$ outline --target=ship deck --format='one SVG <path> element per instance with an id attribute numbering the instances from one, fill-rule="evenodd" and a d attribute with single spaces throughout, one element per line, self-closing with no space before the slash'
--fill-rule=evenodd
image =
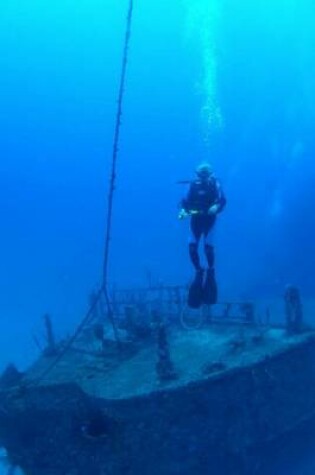
<path id="1" fill-rule="evenodd" d="M 177 377 L 161 384 L 156 373 L 157 349 L 155 342 L 151 341 L 136 346 L 125 344 L 120 350 L 116 347 L 116 343 L 110 342 L 105 352 L 100 352 L 100 343 L 88 336 L 81 340 L 65 354 L 55 367 L 42 378 L 43 374 L 53 361 L 52 357 L 41 356 L 27 372 L 25 378 L 29 381 L 41 378 L 40 385 L 44 386 L 71 383 L 76 383 L 90 396 L 111 400 L 126 399 L 152 393 L 166 387 L 170 390 L 204 379 L 223 377 L 227 373 L 242 368 L 253 366 L 264 360 L 303 344 L 310 339 L 315 339 L 315 332 L 310 331 L 294 336 L 288 336 L 285 330 L 280 328 L 263 329 L 241 325 L 212 325 L 196 330 L 170 329 L 168 336 L 171 360 Z"/>

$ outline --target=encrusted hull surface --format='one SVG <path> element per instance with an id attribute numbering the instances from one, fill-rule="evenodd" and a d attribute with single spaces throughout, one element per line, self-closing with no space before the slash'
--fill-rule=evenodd
<path id="1" fill-rule="evenodd" d="M 237 365 L 223 368 L 218 367 L 202 379 L 198 377 L 171 383 L 125 397 L 104 398 L 86 391 L 76 382 L 56 382 L 13 391 L 7 394 L 2 403 L 0 441 L 6 448 L 11 458 L 24 469 L 27 475 L 140 475 L 237 474 L 254 473 L 254 467 L 265 447 L 294 430 L 315 415 L 315 338 L 313 332 L 291 340 L 271 351 L 263 351 L 255 360 L 241 359 Z M 104 384 L 110 384 L 110 380 L 104 380 Z"/>

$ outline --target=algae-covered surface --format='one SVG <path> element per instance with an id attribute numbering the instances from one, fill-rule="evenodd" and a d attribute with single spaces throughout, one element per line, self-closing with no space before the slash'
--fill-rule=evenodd
<path id="1" fill-rule="evenodd" d="M 170 390 L 207 378 L 223 377 L 226 373 L 242 367 L 249 367 L 298 345 L 315 336 L 313 332 L 308 332 L 294 336 L 287 336 L 285 330 L 280 328 L 271 328 L 266 330 L 238 325 L 212 325 L 205 328 L 187 331 L 173 328 L 168 334 L 170 356 L 176 376 L 175 378 L 163 383 L 159 381 L 156 373 L 157 353 L 157 345 L 154 339 L 140 345 L 127 345 L 119 349 L 111 342 L 106 352 L 102 354 L 99 350 L 99 343 L 91 336 L 89 341 L 77 342 L 75 348 L 70 349 L 56 365 L 41 381 L 42 385 L 62 384 L 72 382 L 76 383 L 88 394 L 106 399 L 122 399 L 149 394 L 166 387 Z M 54 358 L 40 357 L 26 374 L 26 380 L 33 380 L 41 376 L 52 362 Z"/>

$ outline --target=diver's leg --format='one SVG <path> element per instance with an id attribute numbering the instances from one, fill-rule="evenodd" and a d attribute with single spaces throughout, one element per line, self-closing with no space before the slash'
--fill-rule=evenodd
<path id="1" fill-rule="evenodd" d="M 199 221 L 193 217 L 191 219 L 190 228 L 189 249 L 189 253 L 190 259 L 196 271 L 198 271 L 202 270 L 200 263 L 200 259 L 198 251 L 198 248 L 201 235 L 201 231 Z"/>
<path id="2" fill-rule="evenodd" d="M 217 303 L 218 296 L 218 292 L 217 285 L 215 277 L 215 271 L 214 267 L 215 259 L 213 241 L 213 230 L 215 220 L 208 222 L 205 229 L 204 238 L 204 250 L 207 261 L 208 267 L 206 274 L 206 277 L 204 285 L 204 289 L 203 300 L 206 305 L 212 305 Z"/>
<path id="3" fill-rule="evenodd" d="M 204 232 L 204 250 L 208 265 L 208 269 L 214 270 L 214 265 L 215 259 L 213 241 L 215 220 L 210 217 L 206 217 L 209 218 L 205 223 Z"/>
<path id="4" fill-rule="evenodd" d="M 209 270 L 210 269 L 214 269 L 214 249 L 213 245 L 209 244 L 205 242 L 204 248 L 205 254 L 207 261 Z"/>
<path id="5" fill-rule="evenodd" d="M 200 220 L 196 215 L 191 218 L 190 228 L 189 253 L 191 261 L 195 269 L 195 275 L 194 279 L 189 287 L 188 296 L 188 305 L 190 308 L 197 309 L 202 305 L 203 299 L 203 287 L 204 271 L 202 267 L 201 267 L 198 249 L 202 229 L 200 225 Z"/>

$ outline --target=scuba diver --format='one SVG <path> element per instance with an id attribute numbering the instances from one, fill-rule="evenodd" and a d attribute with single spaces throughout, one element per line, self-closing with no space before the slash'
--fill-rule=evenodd
<path id="1" fill-rule="evenodd" d="M 207 304 L 214 304 L 217 300 L 217 289 L 214 272 L 214 250 L 212 242 L 212 233 L 218 214 L 222 211 L 226 204 L 226 199 L 219 182 L 212 172 L 211 166 L 207 163 L 203 163 L 197 167 L 196 172 L 197 178 L 190 183 L 190 187 L 187 196 L 181 201 L 181 210 L 179 214 L 179 220 L 189 216 L 191 220 L 190 225 L 189 253 L 191 261 L 196 271 L 195 279 L 190 288 L 188 299 L 188 304 L 193 308 L 199 308 L 202 303 Z M 203 237 L 204 243 L 204 251 L 208 266 L 206 273 L 201 265 L 198 250 L 200 239 Z M 206 275 L 204 283 L 204 273 Z"/>

